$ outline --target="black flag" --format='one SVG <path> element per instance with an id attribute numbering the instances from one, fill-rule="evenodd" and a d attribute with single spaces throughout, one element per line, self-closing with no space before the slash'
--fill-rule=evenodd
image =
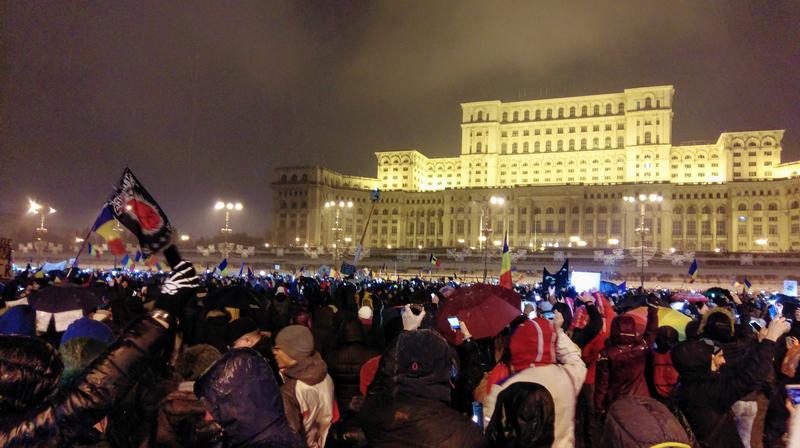
<path id="1" fill-rule="evenodd" d="M 556 284 L 558 288 L 564 288 L 568 287 L 570 283 L 569 270 L 569 259 L 567 258 L 564 262 L 560 270 L 555 274 L 556 280 Z"/>
<path id="2" fill-rule="evenodd" d="M 147 257 L 159 251 L 170 244 L 171 236 L 173 229 L 166 215 L 157 203 L 137 179 L 129 168 L 125 168 L 119 184 L 115 189 L 108 201 L 114 217 L 137 237 L 143 254 Z"/>

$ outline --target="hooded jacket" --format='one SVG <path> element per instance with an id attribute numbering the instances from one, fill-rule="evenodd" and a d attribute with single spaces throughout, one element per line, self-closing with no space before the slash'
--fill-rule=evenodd
<path id="1" fill-rule="evenodd" d="M 333 422 L 335 410 L 334 393 L 334 384 L 327 372 L 327 366 L 316 351 L 312 356 L 300 360 L 294 365 L 283 369 L 281 373 L 284 378 L 284 383 L 281 389 L 286 414 L 290 427 L 304 435 L 309 448 L 324 447 L 330 427 Z"/>
<path id="2" fill-rule="evenodd" d="M 499 384 L 494 385 L 484 400 L 484 424 L 488 424 L 493 413 L 497 401 L 498 395 L 514 383 L 523 382 L 538 383 L 545 387 L 553 398 L 555 407 L 555 439 L 552 446 L 558 448 L 575 447 L 575 414 L 576 400 L 586 378 L 587 368 L 582 359 L 578 348 L 561 329 L 553 329 L 556 333 L 555 358 L 555 363 L 543 364 L 535 364 L 518 372 Z M 533 352 L 533 357 L 538 359 L 540 354 L 545 354 L 538 340 L 533 340 L 526 344 L 521 343 L 517 345 Z M 553 324 L 549 321 L 542 319 L 536 319 L 540 326 L 549 324 L 552 330 Z M 511 354 L 513 365 L 517 356 L 529 357 L 524 354 L 516 353 L 512 350 Z M 512 344 L 516 336 L 512 335 Z"/>
<path id="3" fill-rule="evenodd" d="M 595 387 L 595 408 L 602 416 L 607 411 L 610 405 L 620 397 L 631 395 L 650 396 L 645 375 L 650 349 L 654 341 L 658 325 L 658 309 L 654 307 L 648 307 L 646 328 L 644 334 L 638 334 L 633 316 L 622 315 L 615 318 L 611 325 L 611 334 L 606 346 L 600 353 L 597 364 Z"/>
<path id="4" fill-rule="evenodd" d="M 447 405 L 450 399 L 450 383 L 457 364 L 457 356 L 438 333 L 430 330 L 416 330 L 401 333 L 380 358 L 377 375 L 370 387 L 359 417 L 370 447 L 382 448 L 427 447 L 480 447 L 485 443 L 479 428 L 462 415 Z"/>
<path id="5" fill-rule="evenodd" d="M 167 338 L 168 330 L 152 318 L 142 317 L 131 324 L 124 335 L 115 342 L 82 374 L 75 379 L 69 386 L 46 398 L 57 385 L 61 371 L 61 361 L 48 361 L 41 364 L 45 369 L 39 372 L 23 371 L 17 361 L 48 358 L 39 356 L 32 357 L 30 353 L 41 352 L 43 342 L 28 338 L 14 340 L 0 339 L 0 363 L 0 371 L 4 372 L 0 379 L 0 445 L 4 447 L 50 447 L 74 445 L 74 441 L 85 437 L 88 431 L 114 408 L 115 403 L 130 390 L 141 375 L 153 362 Z M 58 364 L 58 374 L 54 375 L 54 364 Z M 31 390 L 23 389 L 22 385 L 30 386 Z"/>
<path id="6" fill-rule="evenodd" d="M 350 400 L 359 393 L 360 373 L 361 368 L 366 361 L 376 356 L 378 352 L 364 345 L 362 325 L 358 320 L 350 320 L 344 323 L 340 340 L 344 343 L 340 348 L 332 352 L 327 358 L 327 364 L 332 378 L 336 386 L 336 398 L 340 410 L 348 409 Z"/>
<path id="7" fill-rule="evenodd" d="M 736 370 L 723 365 L 721 372 L 711 372 L 711 357 L 715 348 L 703 340 L 688 340 L 675 347 L 672 351 L 672 361 L 680 376 L 680 381 L 675 391 L 677 403 L 703 447 L 718 447 L 735 448 L 743 446 L 737 431 L 731 408 L 734 403 L 758 388 L 763 386 L 772 368 L 772 360 L 775 349 L 775 342 L 768 340 L 761 341 Z"/>
<path id="8" fill-rule="evenodd" d="M 248 348 L 232 349 L 213 364 L 195 383 L 194 388 L 195 394 L 205 400 L 214 419 L 223 429 L 227 444 L 232 447 L 253 448 L 282 447 L 292 448 L 305 446 L 302 436 L 292 430 L 287 421 L 279 389 L 272 372 L 266 360 L 253 350 Z"/>

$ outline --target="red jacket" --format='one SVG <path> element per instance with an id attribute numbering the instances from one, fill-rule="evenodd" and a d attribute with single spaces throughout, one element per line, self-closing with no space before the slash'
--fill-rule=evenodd
<path id="1" fill-rule="evenodd" d="M 616 399 L 624 396 L 633 395 L 650 396 L 645 375 L 650 348 L 654 341 L 658 323 L 658 308 L 649 306 L 648 310 L 646 331 L 642 336 L 638 334 L 633 316 L 621 315 L 614 319 L 611 326 L 611 334 L 606 346 L 600 353 L 597 364 L 595 388 L 595 408 L 602 416 Z"/>
<path id="2" fill-rule="evenodd" d="M 671 352 L 661 353 L 654 351 L 652 357 L 653 386 L 655 391 L 660 397 L 665 398 L 669 397 L 679 379 L 679 375 L 672 362 Z"/>

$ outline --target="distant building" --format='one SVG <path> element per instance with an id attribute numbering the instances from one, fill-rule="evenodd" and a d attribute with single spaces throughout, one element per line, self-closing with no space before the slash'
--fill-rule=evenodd
<path id="1" fill-rule="evenodd" d="M 278 167 L 278 180 L 272 186 L 274 201 L 271 226 L 272 243 L 280 245 L 307 244 L 311 245 L 354 244 L 359 240 L 370 209 L 370 189 L 379 188 L 383 191 L 365 238 L 366 247 L 480 247 L 483 243 L 494 244 L 508 230 L 510 244 L 519 247 L 566 246 L 573 244 L 589 247 L 639 247 L 640 209 L 622 200 L 624 196 L 658 194 L 664 202 L 647 206 L 645 216 L 645 245 L 663 250 L 783 251 L 800 249 L 800 162 L 781 163 L 783 130 L 725 132 L 715 141 L 672 144 L 672 85 L 627 89 L 621 93 L 516 102 L 487 101 L 462 103 L 462 135 L 460 156 L 432 159 L 415 150 L 377 151 L 377 178 L 349 176 L 320 167 Z M 492 196 L 505 198 L 502 206 L 489 204 Z"/>

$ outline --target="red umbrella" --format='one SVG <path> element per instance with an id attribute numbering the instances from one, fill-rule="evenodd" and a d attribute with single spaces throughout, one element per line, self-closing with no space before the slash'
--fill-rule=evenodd
<path id="1" fill-rule="evenodd" d="M 472 286 L 460 288 L 449 298 L 437 312 L 437 327 L 441 334 L 451 343 L 457 343 L 460 339 L 460 334 L 452 329 L 448 322 L 447 317 L 456 317 L 461 321 L 465 322 L 473 338 L 477 339 L 495 336 L 514 319 L 521 315 L 520 305 L 521 297 L 515 292 L 508 289 L 495 286 L 480 284 L 476 284 Z"/>
<path id="2" fill-rule="evenodd" d="M 704 302 L 704 303 L 708 302 L 708 298 L 702 294 L 693 292 L 678 292 L 669 299 L 673 302 L 680 301 L 691 302 L 689 303 Z"/>

